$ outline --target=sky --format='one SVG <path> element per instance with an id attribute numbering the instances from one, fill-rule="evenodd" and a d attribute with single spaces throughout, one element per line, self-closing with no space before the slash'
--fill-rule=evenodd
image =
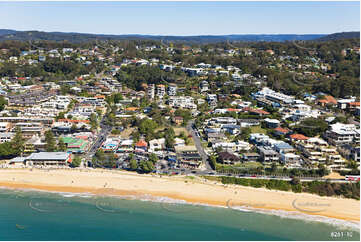
<path id="1" fill-rule="evenodd" d="M 163 35 L 214 35 L 237 34 L 326 34 L 349 31 L 360 31 L 360 2 L 355 2 L 0 2 L 0 29 L 29 30 L 90 33 L 107 34 L 140 34 Z"/>

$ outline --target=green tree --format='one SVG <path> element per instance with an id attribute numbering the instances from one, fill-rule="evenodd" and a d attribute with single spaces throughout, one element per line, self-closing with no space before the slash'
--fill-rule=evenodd
<path id="1" fill-rule="evenodd" d="M 92 131 L 93 130 L 97 129 L 98 125 L 97 116 L 95 113 L 92 113 L 89 118 L 91 126 Z"/>
<path id="2" fill-rule="evenodd" d="M 323 164 L 319 164 L 318 169 L 318 174 L 322 177 L 329 174 L 329 172 L 328 170 Z"/>
<path id="3" fill-rule="evenodd" d="M 11 142 L 11 146 L 12 146 L 14 150 L 14 154 L 17 155 L 21 155 L 24 150 L 24 145 L 25 141 L 22 135 L 22 132 L 20 128 L 18 127 L 16 127 L 15 130 L 15 135 L 12 140 Z"/>
<path id="4" fill-rule="evenodd" d="M 0 143 L 0 158 L 4 159 L 11 158 L 16 156 L 16 152 L 11 142 L 3 142 L 5 143 Z"/>
<path id="5" fill-rule="evenodd" d="M 173 148 L 174 144 L 175 133 L 173 128 L 171 127 L 169 128 L 167 128 L 165 132 L 165 144 L 167 148 Z"/>
<path id="6" fill-rule="evenodd" d="M 45 147 L 46 151 L 51 152 L 57 151 L 56 150 L 56 141 L 52 131 L 50 130 L 49 130 L 45 132 L 45 141 L 46 143 Z"/>
<path id="7" fill-rule="evenodd" d="M 251 133 L 251 128 L 247 127 L 246 128 L 242 128 L 241 131 L 240 138 L 243 140 L 248 140 L 249 136 Z"/>
<path id="8" fill-rule="evenodd" d="M 63 139 L 60 138 L 58 144 L 58 149 L 59 151 L 63 151 L 63 152 L 67 150 L 67 147 L 63 140 Z"/>
<path id="9" fill-rule="evenodd" d="M 117 129 L 112 129 L 111 134 L 118 135 L 122 132 L 121 131 Z"/>
<path id="10" fill-rule="evenodd" d="M 216 157 L 213 155 L 212 154 L 209 158 L 209 163 L 213 170 L 217 169 L 216 168 Z"/>
<path id="11" fill-rule="evenodd" d="M 153 171 L 154 170 L 154 166 L 152 162 L 150 161 L 141 161 L 139 165 L 139 168 L 141 172 L 145 173 L 149 173 Z"/>
<path id="12" fill-rule="evenodd" d="M 72 161 L 71 166 L 74 167 L 79 167 L 81 163 L 81 158 L 79 156 L 75 156 L 73 160 Z"/>
<path id="13" fill-rule="evenodd" d="M 60 112 L 56 117 L 55 119 L 58 121 L 60 119 L 65 119 L 65 112 Z"/>
<path id="14" fill-rule="evenodd" d="M 71 129 L 71 133 L 75 133 L 77 130 L 77 125 L 76 124 L 72 124 Z"/>
<path id="15" fill-rule="evenodd" d="M 300 179 L 296 177 L 295 177 L 293 178 L 292 178 L 291 182 L 290 180 L 291 185 L 296 185 L 300 184 Z"/>
<path id="16" fill-rule="evenodd" d="M 309 118 L 304 120 L 297 126 L 296 130 L 301 133 L 309 137 L 312 137 L 323 134 L 326 130 L 327 130 L 328 126 L 327 122 L 326 122 L 321 119 Z"/>
<path id="17" fill-rule="evenodd" d="M 102 149 L 98 149 L 95 154 L 95 157 L 99 160 L 104 160 L 105 158 L 105 154 L 103 150 Z"/>
<path id="18" fill-rule="evenodd" d="M 176 116 L 181 116 L 183 119 L 183 124 L 187 124 L 189 120 L 193 119 L 192 118 L 192 115 L 190 111 L 185 109 L 177 109 L 174 114 Z"/>
<path id="19" fill-rule="evenodd" d="M 147 134 L 154 133 L 154 130 L 159 127 L 158 126 L 156 122 L 150 119 L 146 118 L 145 118 L 141 120 L 138 127 L 140 133 L 143 134 Z"/>
<path id="20" fill-rule="evenodd" d="M 158 158 L 156 154 L 152 153 L 149 155 L 149 161 L 153 162 L 152 163 L 152 164 L 156 164 L 158 160 Z"/>
<path id="21" fill-rule="evenodd" d="M 3 111 L 6 105 L 8 104 L 6 99 L 2 96 L 0 96 L 0 111 Z"/>
<path id="22" fill-rule="evenodd" d="M 137 170 L 138 166 L 137 161 L 135 159 L 131 159 L 129 163 L 130 167 L 130 170 L 134 171 Z"/>
<path id="23" fill-rule="evenodd" d="M 271 172 L 273 173 L 277 171 L 277 163 L 273 162 L 271 166 Z"/>

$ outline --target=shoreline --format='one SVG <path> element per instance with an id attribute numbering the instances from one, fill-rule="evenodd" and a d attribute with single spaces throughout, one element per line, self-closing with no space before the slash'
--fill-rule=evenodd
<path id="1" fill-rule="evenodd" d="M 128 193 L 122 195 L 116 194 L 109 194 L 101 193 L 97 194 L 86 192 L 71 192 L 65 191 L 45 190 L 32 188 L 14 187 L 5 187 L 0 185 L 0 189 L 13 191 L 36 192 L 56 194 L 60 195 L 66 198 L 73 197 L 88 198 L 100 196 L 105 197 L 109 197 L 130 200 L 134 200 L 164 204 L 180 204 L 184 205 L 209 207 L 220 208 L 225 208 L 232 209 L 236 211 L 245 212 L 250 212 L 263 214 L 268 215 L 272 215 L 284 218 L 295 219 L 312 222 L 316 222 L 325 223 L 336 226 L 346 227 L 348 229 L 353 229 L 358 232 L 360 228 L 360 224 L 358 221 L 346 220 L 318 215 L 311 215 L 304 213 L 293 211 L 289 211 L 277 209 L 265 209 L 253 207 L 240 207 L 231 208 L 227 206 L 221 205 L 215 205 L 200 203 L 192 203 L 184 200 L 180 200 L 168 197 L 164 197 L 154 196 L 148 194 L 136 195 L 131 195 Z M 170 208 L 165 207 L 164 205 L 159 205 L 164 209 L 170 212 L 174 212 L 178 213 L 180 211 L 175 211 Z M 95 204 L 98 209 L 102 209 Z M 186 210 L 187 213 L 192 210 Z"/>
<path id="2" fill-rule="evenodd" d="M 360 225 L 360 201 L 350 199 L 331 197 L 321 197 L 317 195 L 305 193 L 297 193 L 240 186 L 236 185 L 225 185 L 220 183 L 199 178 L 175 177 L 148 175 L 142 175 L 124 171 L 92 170 L 67 170 L 7 169 L 0 171 L 0 187 L 11 189 L 26 189 L 49 192 L 98 195 L 107 196 L 133 196 L 137 198 L 148 196 L 155 198 L 166 198 L 178 201 L 184 201 L 189 204 L 231 208 L 236 210 L 244 208 L 251 211 L 275 212 L 296 213 L 300 215 L 305 215 L 316 220 L 320 217 L 339 220 Z"/>

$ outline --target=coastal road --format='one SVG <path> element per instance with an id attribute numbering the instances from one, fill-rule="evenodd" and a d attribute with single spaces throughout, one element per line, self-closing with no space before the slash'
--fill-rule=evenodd
<path id="1" fill-rule="evenodd" d="M 220 173 L 216 173 L 211 175 L 211 176 L 215 176 L 234 177 L 240 178 L 255 179 L 273 180 L 277 180 L 290 181 L 293 179 L 289 177 L 271 176 L 264 176 L 260 175 L 256 176 L 252 175 L 236 175 Z M 327 181 L 337 183 L 349 183 L 352 181 L 348 181 L 343 179 L 328 179 L 313 177 L 297 177 L 299 178 L 301 182 L 324 181 L 323 182 Z"/>
<path id="2" fill-rule="evenodd" d="M 203 146 L 202 146 L 200 138 L 196 133 L 197 132 L 194 128 L 194 121 L 192 120 L 190 121 L 189 121 L 186 127 L 186 128 L 190 134 L 191 134 L 198 152 L 200 155 L 204 164 L 205 164 L 207 170 L 211 171 L 212 169 L 208 161 L 208 156 L 204 150 Z"/>
<path id="3" fill-rule="evenodd" d="M 89 150 L 85 155 L 86 160 L 91 160 L 91 159 L 95 153 L 100 147 L 101 145 L 105 140 L 107 136 L 108 136 L 112 129 L 112 127 L 106 124 L 105 121 L 105 117 L 104 115 L 99 125 L 101 130 L 100 131 L 97 136 L 97 138 Z"/>

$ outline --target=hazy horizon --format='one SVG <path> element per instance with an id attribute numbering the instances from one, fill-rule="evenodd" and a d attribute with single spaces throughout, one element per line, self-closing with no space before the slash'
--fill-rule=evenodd
<path id="1" fill-rule="evenodd" d="M 11 29 L 21 31 L 38 31 L 114 35 L 151 35 L 166 36 L 235 35 L 251 35 L 262 34 L 266 35 L 283 34 L 329 34 L 343 32 L 360 31 L 360 2 L 354 2 L 0 2 L 1 13 L 0 18 L 0 29 Z"/>

